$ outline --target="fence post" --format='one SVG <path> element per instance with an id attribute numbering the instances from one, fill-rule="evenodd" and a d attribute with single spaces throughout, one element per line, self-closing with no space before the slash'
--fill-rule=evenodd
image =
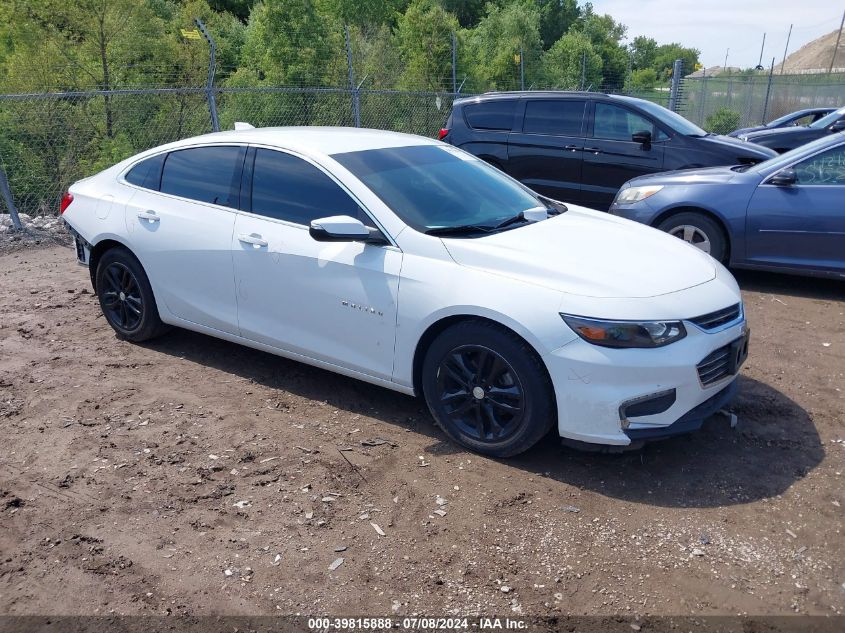
<path id="1" fill-rule="evenodd" d="M 704 118 L 704 109 L 707 93 L 707 82 L 708 78 L 706 74 L 706 69 L 704 69 L 703 73 L 701 95 L 699 106 L 699 124 L 703 126 Z"/>
<path id="2" fill-rule="evenodd" d="M 453 99 L 457 94 L 457 83 L 456 79 L 457 75 L 457 39 L 455 33 L 451 33 L 451 51 L 452 61 L 451 66 Z"/>
<path id="3" fill-rule="evenodd" d="M 683 59 L 678 59 L 674 61 L 671 82 L 669 101 L 669 109 L 677 113 L 680 109 L 681 103 L 681 82 L 683 71 Z"/>
<path id="4" fill-rule="evenodd" d="M 525 91 L 524 74 L 524 58 L 523 49 L 520 45 L 519 52 L 519 56 L 520 78 L 520 90 Z"/>
<path id="5" fill-rule="evenodd" d="M 3 197 L 10 213 L 12 224 L 15 230 L 22 231 L 23 227 L 16 208 L 14 202 L 8 180 L 1 164 L 0 166 L 0 193 Z"/>
<path id="6" fill-rule="evenodd" d="M 771 90 L 773 77 L 773 73 L 775 58 L 773 57 L 768 78 L 767 88 L 761 121 L 761 125 L 765 125 L 766 121 Z"/>
<path id="7" fill-rule="evenodd" d="M 344 27 L 345 35 L 345 43 L 347 59 L 349 87 L 351 92 L 352 104 L 352 112 L 355 127 L 361 127 L 360 114 L 360 104 L 359 91 L 354 82 L 354 74 L 352 52 L 351 43 L 348 25 Z"/>
<path id="8" fill-rule="evenodd" d="M 214 82 L 216 71 L 216 44 L 200 18 L 195 18 L 195 23 L 209 44 L 209 62 L 208 75 L 206 85 L 206 93 L 211 119 L 212 131 L 217 132 L 220 130 L 215 96 L 214 91 Z"/>
<path id="9" fill-rule="evenodd" d="M 584 91 L 586 82 L 586 59 L 587 55 L 585 50 L 582 54 L 581 67 L 581 75 L 580 82 L 579 91 Z"/>

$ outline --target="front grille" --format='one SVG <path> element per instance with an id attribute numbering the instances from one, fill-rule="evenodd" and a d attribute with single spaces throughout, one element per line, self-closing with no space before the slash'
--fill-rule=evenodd
<path id="1" fill-rule="evenodd" d="M 716 350 L 703 359 L 697 366 L 699 378 L 703 386 L 707 386 L 716 382 L 729 375 L 731 364 L 732 346 L 730 344 Z"/>
<path id="2" fill-rule="evenodd" d="M 741 316 L 741 304 L 737 303 L 735 305 L 703 315 L 689 319 L 690 322 L 705 330 L 713 330 L 721 326 L 736 320 Z"/>

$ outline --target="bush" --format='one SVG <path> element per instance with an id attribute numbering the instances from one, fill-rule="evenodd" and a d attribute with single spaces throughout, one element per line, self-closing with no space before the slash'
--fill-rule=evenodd
<path id="1" fill-rule="evenodd" d="M 718 134 L 726 134 L 738 128 L 740 123 L 740 113 L 724 107 L 717 110 L 706 119 L 705 128 L 708 132 L 712 132 Z"/>

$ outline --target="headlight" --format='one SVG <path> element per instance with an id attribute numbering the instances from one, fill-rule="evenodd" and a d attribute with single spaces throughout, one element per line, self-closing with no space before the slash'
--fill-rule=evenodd
<path id="1" fill-rule="evenodd" d="M 561 313 L 561 317 L 569 327 L 585 341 L 600 346 L 614 348 L 651 348 L 665 346 L 686 337 L 686 331 L 682 322 L 678 321 L 612 321 L 586 318 Z"/>
<path id="2" fill-rule="evenodd" d="M 620 204 L 632 204 L 648 198 L 660 191 L 664 187 L 661 185 L 652 185 L 650 186 L 636 186 L 623 189 L 617 194 L 616 202 Z"/>

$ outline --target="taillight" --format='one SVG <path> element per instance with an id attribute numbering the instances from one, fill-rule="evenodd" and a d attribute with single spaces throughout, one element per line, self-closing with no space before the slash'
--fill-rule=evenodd
<path id="1" fill-rule="evenodd" d="M 63 196 L 61 200 L 60 207 L 60 214 L 63 214 L 71 203 L 73 202 L 74 198 L 70 192 L 66 192 Z"/>
<path id="2" fill-rule="evenodd" d="M 447 128 L 441 128 L 439 131 L 438 136 L 438 140 L 442 140 L 443 139 L 447 136 L 450 130 Z"/>

